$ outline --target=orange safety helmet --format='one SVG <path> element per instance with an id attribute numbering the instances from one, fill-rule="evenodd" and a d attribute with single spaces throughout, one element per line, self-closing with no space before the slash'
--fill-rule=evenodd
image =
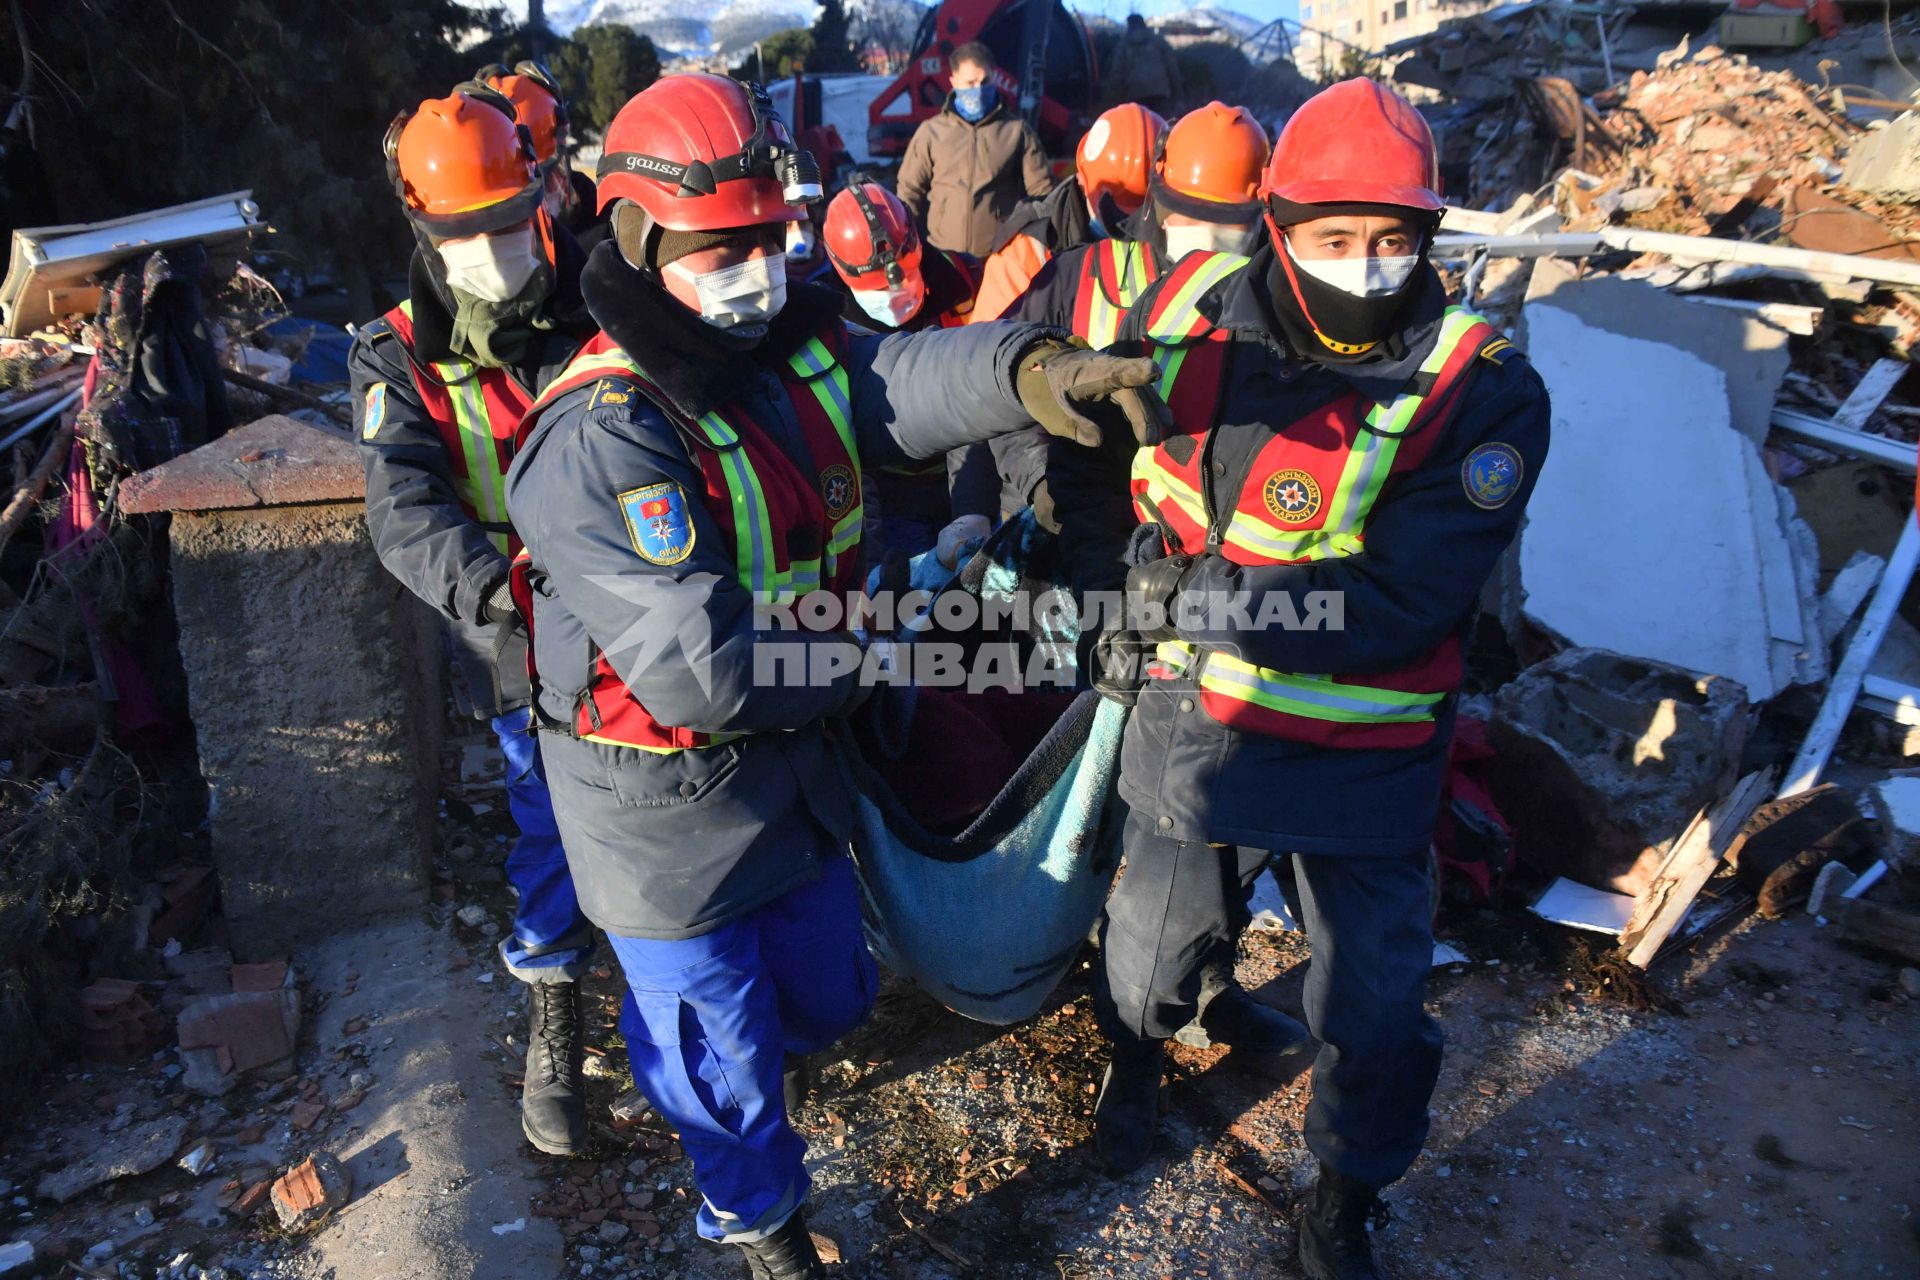
<path id="1" fill-rule="evenodd" d="M 1359 77 L 1335 84 L 1311 98 L 1294 113 L 1281 132 L 1259 192 L 1281 225 L 1299 220 L 1282 206 L 1329 204 L 1382 204 L 1436 213 L 1444 209 L 1437 151 L 1430 126 L 1408 100 L 1374 82 Z"/>
<path id="2" fill-rule="evenodd" d="M 1098 211 L 1102 198 L 1110 196 L 1121 212 L 1130 215 L 1139 209 L 1146 199 L 1154 157 L 1168 125 L 1160 115 L 1134 102 L 1112 108 L 1098 116 L 1076 150 L 1076 174 L 1089 207 Z"/>
<path id="3" fill-rule="evenodd" d="M 383 144 L 389 175 L 411 221 L 436 240 L 483 234 L 529 220 L 540 204 L 543 184 L 528 131 L 517 123 L 511 102 L 478 83 L 467 83 L 445 98 L 423 100 L 412 113 L 402 112 L 390 125 Z"/>
<path id="4" fill-rule="evenodd" d="M 538 160 L 543 169 L 551 169 L 558 161 L 567 141 L 570 118 L 568 105 L 555 78 L 543 63 L 530 59 L 519 62 L 510 72 L 503 64 L 491 64 L 476 73 L 476 79 L 512 101 L 518 122 L 529 130 Z"/>
<path id="5" fill-rule="evenodd" d="M 1272 149 L 1266 132 L 1247 110 L 1214 101 L 1177 119 L 1167 134 L 1157 177 L 1171 191 L 1194 199 L 1224 204 L 1244 204 L 1255 200 Z"/>
<path id="6" fill-rule="evenodd" d="M 824 222 L 822 240 L 828 256 L 844 283 L 855 292 L 901 287 L 909 278 L 919 276 L 923 252 L 921 240 L 907 211 L 896 195 L 876 183 L 862 182 L 843 189 L 830 201 Z"/>
<path id="7" fill-rule="evenodd" d="M 658 227 L 682 231 L 713 231 L 806 219 L 805 204 L 821 198 L 819 169 L 810 153 L 799 149 L 762 88 L 711 73 L 666 75 L 628 100 L 607 127 L 598 168 L 600 211 L 619 199 L 632 200 Z"/>

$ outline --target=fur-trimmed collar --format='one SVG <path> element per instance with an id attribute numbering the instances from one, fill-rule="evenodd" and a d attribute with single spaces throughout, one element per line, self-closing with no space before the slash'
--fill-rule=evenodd
<path id="1" fill-rule="evenodd" d="M 620 255 L 617 244 L 610 240 L 595 247 L 581 276 L 581 289 L 595 321 L 683 415 L 697 418 L 733 398 L 742 390 L 739 362 L 746 360 L 769 369 L 779 369 L 788 356 L 840 316 L 840 298 L 833 291 L 804 283 L 789 283 L 786 306 L 772 322 L 764 339 L 747 343 L 709 325 Z"/>

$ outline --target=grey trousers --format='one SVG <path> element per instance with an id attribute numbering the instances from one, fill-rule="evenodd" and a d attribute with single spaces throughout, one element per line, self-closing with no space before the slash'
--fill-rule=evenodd
<path id="1" fill-rule="evenodd" d="M 1308 1148 L 1326 1165 L 1369 1186 L 1383 1187 L 1405 1174 L 1425 1142 L 1429 1105 L 1443 1052 L 1440 1027 L 1424 1010 L 1424 989 L 1432 954 L 1430 868 L 1428 859 L 1293 854 L 1301 915 L 1314 950 L 1303 994 L 1307 1024 L 1322 1044 L 1312 1070 L 1313 1094 L 1303 1130 Z M 1155 833 L 1150 821 L 1130 814 L 1124 837 L 1126 867 L 1107 905 L 1101 932 L 1103 966 L 1095 997 L 1098 1020 L 1110 1038 L 1166 1039 L 1192 1018 L 1202 998 L 1203 977 L 1231 954 L 1250 917 L 1247 904 L 1253 881 L 1274 855 L 1268 850 L 1173 840 Z"/>

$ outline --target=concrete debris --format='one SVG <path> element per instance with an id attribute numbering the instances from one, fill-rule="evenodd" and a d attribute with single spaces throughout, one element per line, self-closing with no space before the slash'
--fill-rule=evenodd
<path id="1" fill-rule="evenodd" d="M 201 1143 L 193 1148 L 176 1162 L 180 1167 L 197 1178 L 212 1170 L 216 1161 L 216 1151 L 211 1143 Z"/>
<path id="2" fill-rule="evenodd" d="M 1644 888 L 1695 815 L 1729 786 L 1746 739 L 1747 694 L 1737 683 L 1634 657 L 1590 649 L 1571 649 L 1525 671 L 1498 693 L 1489 737 L 1496 753 L 1489 764 L 1494 800 L 1516 828 L 1519 858 L 1544 872 L 1629 895 Z"/>
<path id="3" fill-rule="evenodd" d="M 1920 871 L 1920 773 L 1901 772 L 1871 787 L 1871 795 L 1878 811 L 1881 842 L 1880 855 L 1895 869 L 1904 872 Z"/>
<path id="4" fill-rule="evenodd" d="M 175 1113 L 112 1135 L 86 1135 L 94 1149 L 64 1167 L 43 1176 L 35 1187 L 39 1196 L 63 1203 L 105 1182 L 148 1172 L 173 1159 L 191 1123 L 187 1117 Z"/>
<path id="5" fill-rule="evenodd" d="M 1802 595 L 1794 541 L 1782 519 L 1780 492 L 1765 470 L 1756 443 L 1732 429 L 1726 378 L 1714 365 L 1680 348 L 1612 333 L 1552 304 L 1535 302 L 1525 309 L 1529 357 L 1553 391 L 1554 457 L 1535 490 L 1519 549 L 1519 581 L 1526 622 L 1568 644 L 1635 655 L 1736 681 L 1762 701 L 1790 686 L 1825 676 L 1825 656 L 1810 598 Z"/>
<path id="6" fill-rule="evenodd" d="M 283 987 L 264 991 L 238 991 L 230 995 L 201 997 L 182 1009 L 178 1021 L 181 1066 L 185 1068 L 183 1083 L 192 1091 L 212 1098 L 229 1092 L 242 1078 L 279 1079 L 291 1074 L 301 1020 L 299 991 Z"/>
<path id="7" fill-rule="evenodd" d="M 292 1234 L 298 1234 L 312 1229 L 349 1200 L 352 1194 L 352 1177 L 346 1166 L 328 1152 L 316 1152 L 275 1181 L 272 1186 L 271 1200 L 282 1228 Z"/>
<path id="8" fill-rule="evenodd" d="M 33 1262 L 35 1253 L 33 1243 L 26 1241 L 15 1241 L 0 1247 L 0 1276 L 27 1266 Z"/>
<path id="9" fill-rule="evenodd" d="M 1893 196 L 1906 200 L 1920 199 L 1920 116 L 1908 114 L 1869 130 L 1866 135 L 1855 142 L 1849 152 L 1843 175 L 1845 185 L 1862 192 Z"/>
<path id="10" fill-rule="evenodd" d="M 1841 570 L 1835 574 L 1819 602 L 1819 628 L 1824 641 L 1830 646 L 1851 621 L 1874 589 L 1886 567 L 1885 558 L 1857 550 Z"/>

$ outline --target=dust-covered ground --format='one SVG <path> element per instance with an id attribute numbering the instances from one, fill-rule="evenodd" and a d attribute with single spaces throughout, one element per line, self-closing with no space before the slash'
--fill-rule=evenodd
<path id="1" fill-rule="evenodd" d="M 1430 1004 L 1447 1031 L 1448 1053 L 1426 1156 L 1389 1195 L 1395 1221 L 1378 1240 L 1397 1277 L 1474 1278 L 1913 1276 L 1920 1273 L 1916 1220 L 1916 1016 L 1890 964 L 1835 947 L 1809 918 L 1747 923 L 1665 974 L 1666 1009 L 1631 1009 L 1645 993 L 1578 963 L 1585 951 L 1539 923 L 1485 912 L 1463 924 L 1473 964 L 1435 972 Z M 845 1277 L 1297 1277 L 1290 1220 L 1314 1172 L 1298 1134 L 1311 1087 L 1303 1071 L 1240 1066 L 1225 1052 L 1178 1049 L 1163 1140 L 1148 1167 L 1118 1183 L 1099 1174 L 1087 1142 L 1100 1053 L 1083 966 L 1032 1022 L 1005 1030 L 966 1022 L 899 983 L 889 983 L 874 1019 L 824 1071 L 816 1100 L 802 1115 L 815 1182 L 811 1224 L 838 1245 Z M 698 1278 L 744 1275 L 738 1259 L 692 1240 L 686 1166 L 651 1116 L 627 1132 L 599 1165 L 559 1167 L 539 1210 L 572 1217 L 583 1190 L 616 1208 L 629 1185 L 660 1232 L 608 1248 L 591 1225 L 568 1224 L 576 1273 Z M 1255 934 L 1247 942 L 1240 976 L 1265 998 L 1294 1008 L 1309 948 L 1298 934 Z M 602 981 L 602 1008 L 610 1021 L 617 985 Z"/>
<path id="2" fill-rule="evenodd" d="M 690 1170 L 671 1134 L 632 1092 L 614 1023 L 620 987 L 608 960 L 589 981 L 594 1154 L 572 1162 L 538 1155 L 517 1135 L 525 994 L 498 970 L 492 947 L 511 905 L 497 868 L 506 817 L 479 807 L 450 815 L 438 904 L 420 918 L 295 960 L 309 1003 L 298 1074 L 208 1102 L 183 1093 L 169 1052 L 135 1066 L 78 1070 L 48 1080 L 43 1104 L 14 1123 L 0 1155 L 0 1245 L 31 1240 L 36 1260 L 6 1275 L 185 1280 L 618 1277 L 705 1280 L 746 1275 L 740 1256 L 694 1238 Z M 1809 917 L 1747 922 L 1641 981 L 1601 961 L 1596 946 L 1521 912 L 1456 911 L 1444 929 L 1472 963 L 1434 971 L 1430 1001 L 1449 1042 L 1427 1154 L 1388 1195 L 1394 1219 L 1378 1242 L 1402 1280 L 1920 1276 L 1918 1018 L 1895 964 L 1836 946 Z M 1082 963 L 1036 1018 L 1009 1029 L 970 1023 L 890 979 L 872 1021 L 821 1064 L 817 1094 L 799 1117 L 814 1178 L 811 1225 L 837 1248 L 847 1280 L 987 1277 L 1296 1277 L 1291 1220 L 1314 1174 L 1299 1131 L 1311 1087 L 1303 1069 L 1176 1047 L 1163 1138 L 1149 1166 L 1119 1183 L 1100 1174 L 1088 1145 L 1094 1086 L 1103 1058 Z M 220 1158 L 197 1176 L 169 1161 L 57 1205 L 36 1195 L 38 1178 L 121 1136 L 176 1114 L 188 1118 L 181 1151 L 209 1142 Z M 316 1148 L 340 1154 L 357 1177 L 353 1200 L 314 1237 L 292 1237 L 238 1196 Z M 1253 933 L 1242 950 L 1241 981 L 1263 998 L 1295 1011 L 1310 946 L 1298 933 Z"/>

